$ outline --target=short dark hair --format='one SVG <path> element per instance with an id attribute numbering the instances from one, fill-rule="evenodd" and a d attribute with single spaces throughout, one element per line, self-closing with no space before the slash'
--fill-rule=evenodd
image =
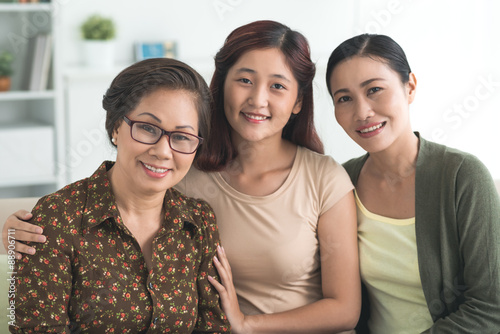
<path id="1" fill-rule="evenodd" d="M 224 112 L 224 85 L 229 70 L 243 54 L 251 50 L 275 48 L 281 51 L 285 57 L 287 64 L 298 83 L 298 99 L 302 104 L 301 110 L 296 116 L 292 115 L 282 132 L 282 137 L 298 145 L 302 146 L 323 154 L 323 145 L 317 133 L 314 125 L 313 102 L 313 87 L 312 83 L 315 75 L 315 64 L 311 61 L 309 45 L 306 38 L 300 33 L 280 23 L 273 21 L 256 21 L 240 27 L 230 33 L 222 47 L 215 56 L 215 71 L 210 86 L 212 97 L 211 121 L 215 135 L 208 138 L 204 150 L 198 160 L 198 167 L 205 171 L 221 170 L 232 160 L 237 156 L 237 151 L 233 146 L 231 140 L 231 129 Z"/>
<path id="2" fill-rule="evenodd" d="M 345 41 L 338 46 L 331 54 L 328 62 L 326 74 L 326 81 L 329 93 L 331 94 L 330 80 L 332 72 L 337 65 L 344 60 L 355 56 L 368 57 L 383 61 L 392 69 L 400 75 L 402 83 L 407 83 L 409 80 L 409 75 L 411 71 L 406 55 L 401 46 L 388 36 L 375 34 L 361 34 Z"/>
<path id="3" fill-rule="evenodd" d="M 204 138 L 208 138 L 210 133 L 210 105 L 211 95 L 206 83 L 199 73 L 185 63 L 174 59 L 166 58 L 154 58 L 138 62 L 126 68 L 115 77 L 103 98 L 102 106 L 106 111 L 106 121 L 105 125 L 110 141 L 114 131 L 118 128 L 123 120 L 123 116 L 127 115 L 135 109 L 140 102 L 142 98 L 160 89 L 179 90 L 183 90 L 191 93 L 198 113 L 198 135 Z M 198 156 L 202 148 L 197 151 L 196 156 Z"/>

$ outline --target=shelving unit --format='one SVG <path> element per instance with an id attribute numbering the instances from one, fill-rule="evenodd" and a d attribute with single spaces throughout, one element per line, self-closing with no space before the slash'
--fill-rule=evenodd
<path id="1" fill-rule="evenodd" d="M 59 189 L 66 183 L 65 170 L 65 123 L 63 105 L 62 81 L 59 68 L 59 22 L 57 1 L 45 3 L 0 3 L 0 50 L 7 50 L 15 56 L 11 91 L 0 93 L 0 198 L 14 197 L 41 196 Z M 34 56 L 31 44 L 36 35 L 45 33 L 51 35 L 51 62 L 47 87 L 39 91 L 29 90 L 30 66 Z"/>

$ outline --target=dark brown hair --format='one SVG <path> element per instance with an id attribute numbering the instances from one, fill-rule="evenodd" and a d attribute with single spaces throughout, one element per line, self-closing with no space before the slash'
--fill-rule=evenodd
<path id="1" fill-rule="evenodd" d="M 190 92 L 193 97 L 198 113 L 198 126 L 199 130 L 198 135 L 204 138 L 208 138 L 210 133 L 210 105 L 211 95 L 207 85 L 203 78 L 194 69 L 182 62 L 177 60 L 166 58 L 155 58 L 141 61 L 132 65 L 125 69 L 115 77 L 103 98 L 102 106 L 106 111 L 106 129 L 110 140 L 115 129 L 120 126 L 123 118 L 135 109 L 140 102 L 142 98 L 160 89 L 179 90 L 184 90 Z M 202 150 L 203 144 L 196 154 L 197 157 Z"/>
<path id="2" fill-rule="evenodd" d="M 224 86 L 228 71 L 245 52 L 257 49 L 275 48 L 280 50 L 283 54 L 289 67 L 298 83 L 298 101 L 302 101 L 302 107 L 299 113 L 291 117 L 282 132 L 282 137 L 296 144 L 320 153 L 324 152 L 322 143 L 317 133 L 314 125 L 313 102 L 313 88 L 312 84 L 315 73 L 315 66 L 310 57 L 309 45 L 305 37 L 301 34 L 280 23 L 272 21 L 256 21 L 233 30 L 227 38 L 224 44 L 215 57 L 215 71 L 210 86 L 212 97 L 211 120 L 213 136 L 210 136 L 205 144 L 205 148 L 198 159 L 198 167 L 205 171 L 212 171 L 221 170 L 232 160 L 236 157 L 238 152 L 233 146 L 231 140 L 231 129 L 224 112 Z"/>
<path id="3" fill-rule="evenodd" d="M 351 58 L 355 56 L 368 57 L 384 62 L 393 70 L 398 73 L 403 84 L 408 83 L 411 69 L 404 51 L 398 43 L 388 36 L 384 35 L 370 34 L 361 34 L 345 41 L 338 46 L 331 54 L 327 65 L 326 80 L 328 91 L 332 94 L 331 90 L 330 79 L 334 68 L 343 60 Z"/>

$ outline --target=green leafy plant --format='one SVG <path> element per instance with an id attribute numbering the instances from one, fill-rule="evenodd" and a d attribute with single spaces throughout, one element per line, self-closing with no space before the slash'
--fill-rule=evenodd
<path id="1" fill-rule="evenodd" d="M 82 35 L 85 40 L 112 40 L 115 36 L 115 26 L 114 22 L 110 18 L 106 18 L 96 14 L 91 16 L 81 25 L 81 29 Z"/>
<path id="2" fill-rule="evenodd" d="M 12 63 L 14 59 L 13 55 L 9 52 L 8 51 L 4 51 L 0 53 L 0 77 L 5 76 L 11 76 L 13 72 L 12 65 Z"/>

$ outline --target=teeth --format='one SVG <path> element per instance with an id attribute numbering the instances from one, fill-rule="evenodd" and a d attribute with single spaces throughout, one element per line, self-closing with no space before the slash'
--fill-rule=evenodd
<path id="1" fill-rule="evenodd" d="M 258 120 L 264 120 L 268 118 L 269 117 L 264 116 L 260 116 L 247 114 L 245 113 L 244 115 L 249 118 L 251 119 Z"/>
<path id="2" fill-rule="evenodd" d="M 383 123 L 379 123 L 381 124 L 374 126 L 360 130 L 361 133 L 365 133 L 373 131 L 382 127 L 383 125 Z"/>
<path id="3" fill-rule="evenodd" d="M 168 171 L 168 169 L 155 168 L 155 167 L 148 165 L 144 163 L 142 164 L 148 169 L 156 173 L 164 173 Z"/>

